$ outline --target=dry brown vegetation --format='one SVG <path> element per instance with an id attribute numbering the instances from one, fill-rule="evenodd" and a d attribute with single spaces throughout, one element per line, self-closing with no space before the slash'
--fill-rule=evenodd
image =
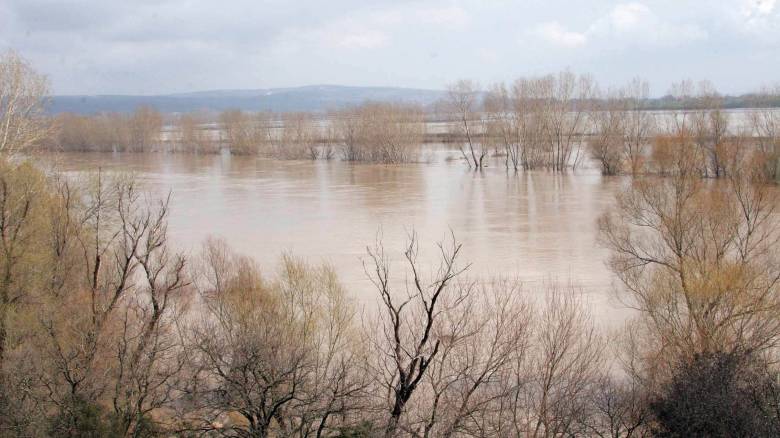
<path id="1" fill-rule="evenodd" d="M 451 87 L 448 95 L 449 111 L 459 122 L 453 125 L 468 139 L 469 162 L 471 167 L 481 169 L 490 137 L 498 136 L 497 144 L 501 145 L 508 158 L 505 163 L 507 167 L 529 169 L 542 167 L 557 171 L 576 167 L 582 159 L 582 137 L 586 127 L 586 116 L 591 110 L 596 85 L 590 76 L 577 76 L 567 70 L 558 74 L 535 78 L 521 78 L 515 81 L 510 92 L 504 84 L 494 85 L 483 101 L 488 126 L 482 130 L 487 133 L 488 141 L 476 154 L 475 135 L 480 131 L 474 127 L 484 118 L 478 112 L 476 97 L 478 90 L 471 82 L 461 81 Z"/>
<path id="2" fill-rule="evenodd" d="M 161 132 L 163 125 L 163 118 L 160 113 L 150 107 L 140 107 L 132 115 L 118 114 L 103 114 L 95 116 L 84 116 L 72 114 L 61 114 L 55 119 L 54 123 L 57 128 L 54 142 L 55 148 L 68 151 L 91 151 L 146 152 L 159 149 L 162 143 L 161 138 Z"/>
<path id="3" fill-rule="evenodd" d="M 173 151 L 197 153 L 214 153 L 219 151 L 219 145 L 213 130 L 209 129 L 207 124 L 209 119 L 207 114 L 197 113 L 180 114 L 172 123 L 173 127 L 170 132 L 171 137 L 169 140 Z"/>
<path id="4" fill-rule="evenodd" d="M 334 142 L 340 146 L 342 159 L 349 161 L 369 162 L 390 164 L 410 162 L 417 158 L 417 149 L 422 142 L 425 131 L 423 111 L 416 106 L 384 103 L 366 103 L 366 104 L 337 112 L 331 115 Z"/>

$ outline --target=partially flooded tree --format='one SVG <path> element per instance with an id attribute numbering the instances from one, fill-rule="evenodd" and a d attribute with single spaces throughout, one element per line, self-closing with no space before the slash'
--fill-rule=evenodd
<path id="1" fill-rule="evenodd" d="M 275 149 L 275 156 L 284 159 L 310 159 L 314 160 L 320 157 L 321 152 L 319 146 L 322 135 L 316 121 L 310 113 L 289 113 L 282 116 L 282 125 L 278 143 Z"/>
<path id="2" fill-rule="evenodd" d="M 209 128 L 208 123 L 208 119 L 205 114 L 197 112 L 193 112 L 179 115 L 174 122 L 174 128 L 172 141 L 174 144 L 174 150 L 197 153 L 212 153 L 218 150 L 215 139 L 215 131 Z"/>
<path id="3" fill-rule="evenodd" d="M 632 175 L 637 175 L 645 170 L 645 163 L 648 157 L 650 142 L 655 133 L 655 119 L 653 114 L 647 111 L 646 102 L 649 97 L 649 88 L 648 83 L 637 78 L 633 80 L 626 86 L 602 96 L 595 94 L 594 105 L 590 114 L 592 132 L 589 144 L 591 155 L 599 164 L 604 175 L 614 175 L 625 170 Z"/>
<path id="4" fill-rule="evenodd" d="M 622 171 L 624 159 L 623 140 L 624 140 L 625 120 L 623 109 L 621 106 L 620 97 L 613 95 L 601 97 L 596 104 L 594 110 L 590 115 L 593 130 L 588 144 L 591 156 L 598 162 L 602 175 L 617 175 Z"/>
<path id="5" fill-rule="evenodd" d="M 699 89 L 696 98 L 697 108 L 691 114 L 692 129 L 699 152 L 704 160 L 702 164 L 702 173 L 706 177 L 711 175 L 716 178 L 724 176 L 726 170 L 725 147 L 729 130 L 730 119 L 729 113 L 723 110 L 723 97 L 718 93 L 713 84 L 707 81 L 699 83 Z"/>
<path id="6" fill-rule="evenodd" d="M 637 175 L 645 169 L 645 165 L 651 140 L 657 130 L 657 123 L 654 115 L 647 109 L 647 101 L 649 97 L 649 83 L 636 77 L 622 90 L 621 95 L 623 115 L 622 131 L 623 137 L 624 158 L 631 175 Z"/>
<path id="7" fill-rule="evenodd" d="M 487 148 L 479 140 L 483 133 L 481 114 L 479 113 L 480 97 L 480 91 L 476 83 L 468 80 L 461 80 L 448 87 L 445 104 L 449 116 L 453 118 L 453 125 L 454 133 L 465 140 L 460 149 L 463 157 L 471 168 L 481 169 L 488 152 Z"/>
<path id="8" fill-rule="evenodd" d="M 505 157 L 505 168 L 518 170 L 522 164 L 523 146 L 521 136 L 522 123 L 519 119 L 523 114 L 517 112 L 511 95 L 504 84 L 494 84 L 486 94 L 483 104 L 485 123 L 485 141 L 493 145 L 498 153 L 503 153 Z"/>
<path id="9" fill-rule="evenodd" d="M 225 141 L 230 149 L 231 153 L 237 155 L 254 155 L 258 153 L 260 149 L 264 144 L 265 137 L 257 122 L 249 115 L 240 110 L 225 110 L 219 117 Z"/>
<path id="10" fill-rule="evenodd" d="M 425 132 L 424 115 L 422 109 L 414 105 L 369 102 L 359 106 L 341 111 L 332 115 L 335 136 L 341 144 L 342 156 L 345 161 L 359 161 L 389 164 L 405 163 L 414 160 L 417 155 L 415 148 L 421 144 Z"/>
<path id="11" fill-rule="evenodd" d="M 766 178 L 770 180 L 777 180 L 780 167 L 780 112 L 771 106 L 771 102 L 780 96 L 780 85 L 773 88 L 765 87 L 754 97 L 753 106 L 756 108 L 748 113 L 749 121 L 758 146 L 755 165 L 762 170 Z"/>
<path id="12" fill-rule="evenodd" d="M 540 98 L 540 80 L 526 78 L 518 78 L 512 86 L 512 97 L 514 108 L 518 148 L 519 160 L 523 169 L 528 170 L 546 166 L 548 158 L 544 137 L 546 114 L 546 102 Z"/>
<path id="13" fill-rule="evenodd" d="M 594 82 L 591 77 L 584 75 L 578 76 L 571 72 L 565 71 L 555 76 L 551 75 L 538 79 L 535 88 L 536 92 L 534 97 L 543 102 L 543 110 L 544 136 L 548 151 L 548 164 L 551 169 L 558 171 L 577 166 L 581 158 L 581 137 L 584 132 L 586 117 L 589 111 L 594 91 Z"/>
<path id="14" fill-rule="evenodd" d="M 159 144 L 163 122 L 161 114 L 153 108 L 148 106 L 141 106 L 129 117 L 130 141 L 127 150 L 137 152 L 145 152 L 151 150 L 151 148 Z"/>

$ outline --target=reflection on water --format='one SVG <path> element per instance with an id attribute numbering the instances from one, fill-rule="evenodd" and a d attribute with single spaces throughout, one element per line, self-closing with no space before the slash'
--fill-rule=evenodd
<path id="1" fill-rule="evenodd" d="M 522 173 L 507 172 L 499 160 L 480 173 L 469 171 L 462 163 L 445 158 L 458 155 L 442 147 L 427 152 L 428 163 L 395 166 L 352 164 L 337 161 L 275 161 L 252 157 L 200 156 L 181 154 L 67 154 L 43 157 L 48 161 L 57 160 L 59 167 L 70 173 L 95 169 L 133 171 L 151 190 L 163 194 L 172 191 L 172 210 L 169 228 L 177 245 L 194 253 L 208 234 L 223 237 L 238 251 L 256 257 L 263 266 L 274 266 L 280 253 L 286 250 L 311 260 L 333 262 L 345 284 L 357 298 L 374 296 L 360 263 L 367 246 L 373 243 L 380 229 L 387 249 L 397 255 L 401 253 L 408 231 L 415 230 L 421 238 L 421 260 L 433 260 L 433 242 L 444 238 L 450 228 L 464 245 L 464 259 L 473 263 L 471 274 L 517 276 L 531 285 L 549 279 L 572 282 L 583 287 L 598 305 L 598 315 L 614 311 L 608 298 L 612 280 L 604 262 L 608 252 L 596 244 L 596 218 L 610 206 L 622 179 L 604 179 L 594 169 L 556 175 L 545 171 Z M 400 273 L 400 262 L 394 262 L 395 269 Z"/>

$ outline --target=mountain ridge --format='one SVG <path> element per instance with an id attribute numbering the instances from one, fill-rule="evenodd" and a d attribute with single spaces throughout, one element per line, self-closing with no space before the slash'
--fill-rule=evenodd
<path id="1" fill-rule="evenodd" d="M 220 111 L 233 108 L 249 111 L 275 111 L 279 112 L 302 111 L 322 112 L 371 101 L 414 103 L 425 106 L 432 105 L 444 95 L 444 91 L 437 90 L 397 87 L 368 87 L 320 84 L 295 87 L 256 89 L 226 89 L 152 95 L 128 95 L 114 94 L 92 95 L 56 95 L 50 97 L 49 112 L 54 114 L 68 112 L 83 114 L 92 114 L 102 112 L 131 112 L 140 106 L 146 105 L 151 106 L 163 112 L 185 112 L 201 110 L 212 111 Z"/>

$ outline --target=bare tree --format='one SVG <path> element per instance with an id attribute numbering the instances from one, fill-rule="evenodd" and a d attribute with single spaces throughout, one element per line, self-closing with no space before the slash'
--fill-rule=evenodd
<path id="1" fill-rule="evenodd" d="M 745 172 L 734 174 L 721 184 L 710 185 L 702 182 L 698 174 L 698 160 L 678 150 L 677 169 L 670 178 L 639 178 L 619 196 L 615 212 L 604 216 L 599 223 L 603 242 L 614 251 L 609 264 L 626 289 L 626 303 L 640 311 L 646 330 L 659 340 L 666 357 L 673 358 L 700 352 L 746 350 L 763 351 L 776 345 L 780 331 L 776 314 L 779 308 L 778 281 L 780 274 L 777 270 L 773 248 L 778 244 L 778 230 L 772 218 L 776 203 L 774 192 Z"/>
<path id="2" fill-rule="evenodd" d="M 603 175 L 616 175 L 622 171 L 624 159 L 623 148 L 623 135 L 625 128 L 625 115 L 619 97 L 613 95 L 601 97 L 590 115 L 592 120 L 593 132 L 589 141 L 589 148 L 591 155 L 598 163 Z"/>
<path id="3" fill-rule="evenodd" d="M 481 116 L 478 111 L 480 92 L 476 83 L 468 80 L 461 80 L 448 87 L 446 101 L 447 112 L 453 119 L 455 132 L 467 141 L 460 148 L 463 157 L 469 166 L 478 169 L 482 169 L 484 159 L 487 154 L 487 148 L 478 142 L 478 136 L 482 135 L 482 123 Z M 463 148 L 468 146 L 468 150 Z"/>
<path id="4" fill-rule="evenodd" d="M 538 322 L 539 327 L 535 337 L 535 355 L 531 365 L 532 376 L 528 385 L 526 399 L 531 407 L 524 423 L 516 426 L 532 436 L 555 436 L 576 434 L 579 420 L 587 415 L 588 404 L 585 397 L 600 376 L 604 362 L 603 354 L 604 342 L 596 331 L 588 311 L 574 289 L 560 289 L 554 285 L 548 291 L 545 304 Z"/>
<path id="5" fill-rule="evenodd" d="M 722 109 L 722 98 L 712 84 L 706 80 L 699 84 L 698 96 L 696 96 L 697 108 L 691 115 L 692 126 L 697 146 L 705 160 L 702 164 L 702 171 L 705 177 L 711 175 L 717 178 L 722 176 L 725 172 L 725 160 L 723 156 L 723 149 L 729 130 L 729 114 Z"/>
<path id="6" fill-rule="evenodd" d="M 497 280 L 479 287 L 468 281 L 457 285 L 462 288 L 474 288 L 473 292 L 467 294 L 468 298 L 459 306 L 447 306 L 442 313 L 442 322 L 436 337 L 442 341 L 440 352 L 433 360 L 420 391 L 422 396 L 416 401 L 410 424 L 419 424 L 420 436 L 474 436 L 497 435 L 500 429 L 496 423 L 498 406 L 511 394 L 512 369 L 514 365 L 527 359 L 531 345 L 532 326 L 531 307 L 525 297 L 520 283 L 512 280 Z"/>
<path id="7" fill-rule="evenodd" d="M 213 136 L 213 132 L 207 125 L 207 119 L 205 114 L 195 112 L 180 115 L 174 122 L 174 148 L 182 150 L 186 152 L 203 153 L 211 153 L 215 152 L 216 146 Z"/>
<path id="8" fill-rule="evenodd" d="M 148 151 L 154 146 L 160 143 L 160 138 L 162 127 L 162 116 L 158 111 L 151 107 L 147 106 L 141 106 L 135 110 L 128 120 L 130 133 L 130 143 L 126 149 L 127 151 L 144 152 Z"/>
<path id="9" fill-rule="evenodd" d="M 265 145 L 267 137 L 265 126 L 260 125 L 257 120 L 253 120 L 249 115 L 240 110 L 227 110 L 220 114 L 221 129 L 224 133 L 226 142 L 230 148 L 231 154 L 242 155 L 254 155 L 258 153 L 261 147 Z"/>
<path id="10" fill-rule="evenodd" d="M 375 366 L 376 379 L 387 394 L 387 408 L 383 434 L 387 438 L 398 435 L 401 425 L 401 418 L 406 411 L 407 405 L 427 375 L 429 369 L 443 349 L 445 340 L 436 337 L 442 323 L 442 310 L 461 305 L 471 292 L 471 288 L 456 288 L 451 282 L 469 267 L 458 267 L 457 260 L 462 247 L 454 238 L 445 246 L 444 242 L 438 245 L 441 261 L 438 269 L 429 282 L 423 278 L 417 261 L 418 247 L 416 236 L 412 233 L 404 254 L 411 278 L 408 292 L 403 295 L 395 294 L 391 289 L 390 262 L 380 242 L 368 250 L 370 264 L 366 266 L 366 272 L 380 295 L 379 332 L 373 342 L 378 351 L 378 362 Z"/>
<path id="11" fill-rule="evenodd" d="M 780 85 L 773 88 L 765 88 L 760 91 L 754 99 L 753 105 L 757 108 L 749 113 L 749 119 L 753 133 L 758 143 L 757 164 L 763 170 L 766 177 L 771 180 L 776 180 L 779 174 L 778 167 L 780 164 L 780 112 L 770 106 L 769 101 L 780 96 Z"/>
<path id="12" fill-rule="evenodd" d="M 134 182 L 121 179 L 107 182 L 97 175 L 85 198 L 84 204 L 73 203 L 69 215 L 80 225 L 68 240 L 61 240 L 61 246 L 75 244 L 82 257 L 79 267 L 83 287 L 71 293 L 59 294 L 55 288 L 40 308 L 41 346 L 49 357 L 43 368 L 42 383 L 49 391 L 49 401 L 56 406 L 59 413 L 58 434 L 79 434 L 79 406 L 86 401 L 111 408 L 117 421 L 116 428 L 123 435 L 136 435 L 154 412 L 172 401 L 173 380 L 178 376 L 182 362 L 177 357 L 177 341 L 171 330 L 181 292 L 186 286 L 183 255 L 169 253 L 167 238 L 167 199 L 155 205 L 145 205 Z"/>
<path id="13" fill-rule="evenodd" d="M 410 105 L 368 102 L 362 105 L 344 110 L 330 115 L 334 126 L 333 134 L 342 146 L 342 158 L 346 161 L 358 161 L 391 164 L 404 163 L 414 160 L 417 156 L 415 148 L 422 143 L 425 130 L 423 112 L 418 106 Z"/>
<path id="14" fill-rule="evenodd" d="M 364 384 L 360 378 L 358 359 L 351 346 L 355 338 L 350 325 L 353 310 L 331 268 L 327 266 L 313 267 L 287 256 L 283 258 L 279 278 L 269 281 L 263 280 L 251 260 L 231 253 L 222 242 L 211 240 L 204 247 L 202 271 L 204 276 L 199 287 L 204 309 L 203 317 L 191 325 L 189 337 L 195 374 L 190 388 L 191 404 L 187 417 L 194 423 L 188 429 L 218 432 L 230 436 L 266 436 L 270 434 L 320 436 L 331 430 L 333 424 L 346 424 L 352 409 L 361 401 L 360 392 Z"/>
<path id="15" fill-rule="evenodd" d="M 624 157 L 631 175 L 636 175 L 643 171 L 645 158 L 647 158 L 649 143 L 656 130 L 656 121 L 654 115 L 648 111 L 647 104 L 649 97 L 649 83 L 636 77 L 622 90 L 621 95 L 623 106 L 623 137 Z"/>
<path id="16" fill-rule="evenodd" d="M 9 317 L 13 309 L 34 297 L 34 289 L 28 287 L 34 283 L 30 277 L 33 272 L 29 269 L 30 257 L 36 256 L 35 247 L 40 244 L 38 237 L 42 231 L 37 222 L 39 217 L 43 215 L 45 203 L 45 181 L 28 163 L 18 166 L 0 161 L 0 383 L 2 383 L 2 373 L 8 343 Z"/>
<path id="17" fill-rule="evenodd" d="M 483 107 L 486 119 L 485 128 L 485 137 L 487 142 L 495 143 L 496 151 L 500 148 L 505 156 L 505 167 L 518 170 L 522 164 L 522 149 L 523 145 L 520 139 L 522 123 L 518 118 L 523 115 L 515 112 L 515 106 L 512 97 L 504 84 L 494 84 L 484 98 Z"/>
<path id="18" fill-rule="evenodd" d="M 581 145 L 580 138 L 583 134 L 584 126 L 594 92 L 594 80 L 588 76 L 577 76 L 571 72 L 565 71 L 555 76 L 550 75 L 537 80 L 536 93 L 535 98 L 543 102 L 543 112 L 544 134 L 548 149 L 548 164 L 554 171 L 560 171 L 572 167 L 576 167 L 580 159 Z"/>
<path id="19" fill-rule="evenodd" d="M 47 81 L 45 77 L 35 72 L 28 62 L 14 51 L 8 51 L 0 54 L 0 154 L 11 155 L 35 145 L 49 137 L 50 133 L 50 126 L 44 112 L 45 99 L 49 93 Z"/>

